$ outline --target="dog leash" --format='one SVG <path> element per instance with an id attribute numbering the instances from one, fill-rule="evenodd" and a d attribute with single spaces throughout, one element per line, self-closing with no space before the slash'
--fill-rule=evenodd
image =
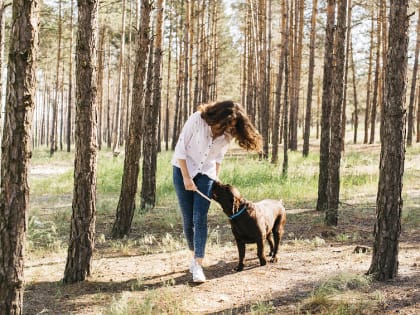
<path id="1" fill-rule="evenodd" d="M 196 192 L 202 197 L 211 203 L 212 201 L 212 199 L 211 199 L 199 190 L 198 189 L 194 191 Z"/>

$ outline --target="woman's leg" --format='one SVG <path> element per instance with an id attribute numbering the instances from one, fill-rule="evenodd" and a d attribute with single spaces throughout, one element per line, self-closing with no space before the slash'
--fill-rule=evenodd
<path id="1" fill-rule="evenodd" d="M 188 246 L 191 251 L 194 251 L 194 233 L 193 214 L 194 192 L 185 190 L 182 174 L 180 168 L 173 166 L 173 181 L 179 204 L 183 220 L 183 227 L 184 233 Z"/>
<path id="2" fill-rule="evenodd" d="M 194 193 L 193 212 L 194 236 L 194 254 L 197 261 L 200 265 L 205 254 L 205 248 L 208 234 L 207 221 L 208 210 L 210 205 L 210 202 L 202 197 L 198 193 Z M 197 189 L 207 196 L 211 196 L 211 189 L 213 184 L 213 180 L 206 175 L 200 174 L 194 177 L 194 181 L 197 187 Z"/>

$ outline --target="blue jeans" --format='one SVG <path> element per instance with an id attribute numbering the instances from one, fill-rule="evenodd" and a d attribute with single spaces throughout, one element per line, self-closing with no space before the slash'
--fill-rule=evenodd
<path id="1" fill-rule="evenodd" d="M 189 249 L 194 252 L 195 258 L 204 258 L 205 249 L 207 238 L 207 216 L 210 203 L 196 192 L 185 190 L 182 174 L 180 168 L 173 166 L 173 181 L 183 219 L 183 227 L 184 233 Z M 202 174 L 197 174 L 193 179 L 194 182 L 198 189 L 205 195 L 210 196 L 212 186 L 214 181 L 206 175 Z"/>

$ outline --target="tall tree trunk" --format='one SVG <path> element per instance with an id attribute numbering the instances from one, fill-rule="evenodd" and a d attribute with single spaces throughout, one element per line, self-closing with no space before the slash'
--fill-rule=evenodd
<path id="1" fill-rule="evenodd" d="M 108 55 L 107 62 L 107 115 L 106 120 L 107 128 L 107 132 L 106 136 L 107 140 L 107 148 L 111 148 L 112 142 L 112 124 L 111 119 L 112 121 L 111 114 L 111 64 L 110 66 L 111 60 L 111 39 L 109 35 L 108 47 L 107 52 L 108 52 L 107 57 Z"/>
<path id="2" fill-rule="evenodd" d="M 190 108 L 189 91 L 189 73 L 188 69 L 189 65 L 189 39 L 190 17 L 191 13 L 190 6 L 190 0 L 184 0 L 185 7 L 184 34 L 184 62 L 183 91 L 183 121 L 185 122 L 188 117 Z"/>
<path id="3" fill-rule="evenodd" d="M 418 11 L 417 28 L 417 33 L 415 53 L 411 84 L 410 96 L 409 100 L 408 113 L 407 138 L 407 145 L 410 146 L 412 145 L 414 118 L 414 111 L 415 95 L 417 78 L 418 66 L 418 62 L 420 47 L 420 3 L 418 6 L 419 13 Z M 419 104 L 416 106 L 420 106 Z M 417 129 L 417 133 L 419 132 Z M 420 93 L 420 91 L 417 92 Z"/>
<path id="4" fill-rule="evenodd" d="M 66 142 L 67 148 L 67 152 L 70 152 L 71 148 L 72 123 L 73 98 L 73 0 L 70 0 L 70 32 L 69 55 L 69 79 L 68 100 L 67 123 Z"/>
<path id="5" fill-rule="evenodd" d="M 370 119 L 371 117 L 370 135 L 369 144 L 373 144 L 375 139 L 376 122 L 376 118 L 378 103 L 378 95 L 380 87 L 379 77 L 380 75 L 380 59 L 381 53 L 380 55 L 381 43 L 381 14 L 378 13 L 377 28 L 376 32 L 377 36 L 377 42 L 376 61 L 375 70 L 374 85 L 373 98 L 371 108 L 371 112 Z"/>
<path id="6" fill-rule="evenodd" d="M 312 105 L 313 81 L 315 62 L 315 50 L 316 28 L 316 24 L 318 9 L 318 0 L 314 0 L 313 2 L 311 22 L 311 28 L 309 49 L 310 49 L 309 61 L 308 76 L 308 88 L 307 95 L 306 110 L 304 130 L 303 156 L 307 157 L 309 153 L 310 128 L 311 126 L 312 115 L 311 111 Z"/>
<path id="7" fill-rule="evenodd" d="M 374 27 L 374 14 L 372 10 L 371 24 L 370 39 L 369 53 L 368 70 L 367 88 L 366 89 L 367 93 L 366 98 L 365 115 L 364 128 L 364 138 L 363 143 L 366 144 L 368 143 L 369 133 L 370 111 L 371 106 L 370 102 L 371 86 L 372 66 L 373 62 L 373 49 Z"/>
<path id="8" fill-rule="evenodd" d="M 161 104 L 161 77 L 163 22 L 163 0 L 157 0 L 156 33 L 156 37 L 154 41 L 153 75 L 153 98 L 151 103 L 146 105 L 145 113 L 147 120 L 147 128 L 145 128 L 144 141 L 143 172 L 141 194 L 141 209 L 148 209 L 154 207 L 156 202 L 156 182 L 157 160 L 157 131 L 158 110 Z"/>
<path id="9" fill-rule="evenodd" d="M 5 38 L 5 14 L 4 16 L 6 5 L 4 4 L 4 0 L 0 0 L 0 100 L 3 100 L 3 68 L 4 58 Z M 0 136 L 2 133 L 2 125 L 0 125 Z M 2 117 L 1 109 L 0 112 L 0 121 Z M 0 108 L 2 104 L 2 101 L 0 101 Z"/>
<path id="10" fill-rule="evenodd" d="M 389 41 L 390 45 L 386 64 L 385 87 L 385 95 L 382 109 L 381 152 L 378 191 L 376 204 L 377 222 L 375 223 L 374 234 L 375 239 L 373 249 L 372 259 L 368 274 L 373 274 L 377 280 L 385 281 L 396 277 L 398 269 L 398 259 L 399 239 L 401 231 L 401 214 L 403 202 L 402 197 L 402 185 L 404 169 L 405 151 L 405 99 L 407 70 L 408 30 L 408 19 L 407 14 L 408 0 L 390 0 L 389 31 Z"/>
<path id="11" fill-rule="evenodd" d="M 284 111 L 283 115 L 284 119 L 283 126 L 283 154 L 282 175 L 283 177 L 287 177 L 288 173 L 288 138 L 289 140 L 288 131 L 288 118 L 289 98 L 288 100 L 289 94 L 289 74 L 290 76 L 289 69 L 289 37 L 290 25 L 293 23 L 291 18 L 289 20 L 289 5 L 288 0 L 286 0 L 286 6 L 285 10 L 287 13 L 286 20 L 287 25 L 285 35 L 285 47 L 284 45 L 285 55 L 284 65 L 285 73 L 284 96 L 284 106 L 283 104 Z"/>
<path id="12" fill-rule="evenodd" d="M 121 38 L 121 44 L 119 60 L 118 73 L 119 78 L 118 82 L 117 95 L 117 102 L 115 106 L 114 123 L 112 137 L 112 150 L 115 157 L 119 154 L 119 147 L 121 139 L 120 140 L 121 126 L 121 121 L 122 101 L 123 79 L 123 75 L 125 52 L 125 32 L 126 4 L 126 0 L 123 0 L 122 5 L 122 23 L 121 27 L 122 31 Z"/>
<path id="13" fill-rule="evenodd" d="M 335 74 L 333 88 L 333 101 L 331 115 L 331 140 L 329 153 L 328 172 L 328 182 L 327 186 L 328 194 L 327 208 L 325 220 L 326 224 L 330 226 L 336 226 L 338 222 L 338 213 L 340 185 L 340 164 L 341 160 L 342 136 L 341 123 L 343 98 L 344 91 L 345 55 L 346 29 L 347 0 L 338 0 L 336 31 L 335 64 Z"/>
<path id="14" fill-rule="evenodd" d="M 297 1 L 292 1 L 296 4 L 295 17 L 294 44 L 293 64 L 292 79 L 293 83 L 292 94 L 290 101 L 290 136 L 289 134 L 290 142 L 290 148 L 292 151 L 296 151 L 298 147 L 297 145 L 298 139 L 299 109 L 299 100 L 300 88 L 301 74 L 302 54 L 302 50 L 304 14 L 304 0 L 299 0 Z"/>
<path id="15" fill-rule="evenodd" d="M 267 96 L 267 61 L 267 55 L 266 51 L 267 47 L 266 34 L 266 0 L 259 0 L 258 7 L 258 27 L 259 55 L 258 59 L 259 75 L 260 78 L 259 83 L 259 96 L 258 94 L 259 104 L 261 133 L 263 140 L 263 158 L 268 159 L 269 138 L 269 112 Z"/>
<path id="16" fill-rule="evenodd" d="M 417 143 L 420 142 L 420 83 L 418 87 L 418 91 L 417 110 L 417 125 L 416 129 L 417 133 L 416 140 Z"/>
<path id="17" fill-rule="evenodd" d="M 352 0 L 348 0 L 347 9 L 347 27 L 345 36 L 346 36 L 345 58 L 344 75 L 344 87 L 342 107 L 341 128 L 341 150 L 344 151 L 345 149 L 346 121 L 347 121 L 346 109 L 347 107 L 347 93 L 349 66 L 349 58 L 351 34 L 352 12 Z"/>
<path id="18" fill-rule="evenodd" d="M 28 180 L 29 164 L 32 152 L 32 125 L 35 102 L 36 67 L 38 44 L 38 14 L 39 10 L 38 1 L 20 0 L 14 0 L 12 6 L 12 25 L 10 39 L 6 100 L 3 135 L 2 140 L 0 197 L 0 313 L 9 315 L 22 314 L 24 286 L 24 262 L 25 242 L 29 204 L 29 187 Z"/>
<path id="19" fill-rule="evenodd" d="M 141 149 L 143 132 L 144 92 L 144 83 L 146 74 L 147 54 L 149 48 L 150 36 L 150 16 L 152 8 L 152 4 L 147 0 L 143 0 L 141 8 L 141 24 L 137 36 L 137 49 L 133 85 L 133 104 L 131 110 L 131 115 L 129 131 L 129 135 L 125 149 L 124 169 L 119 200 L 116 212 L 116 217 L 111 234 L 115 238 L 122 238 L 129 234 L 135 209 L 135 197 L 137 192 L 139 171 L 139 165 L 141 154 Z"/>
<path id="20" fill-rule="evenodd" d="M 101 150 L 103 137 L 102 138 L 103 118 L 103 88 L 104 74 L 105 40 L 106 26 L 104 24 L 100 26 L 99 37 L 98 61 L 98 67 L 97 65 L 98 73 L 97 77 L 98 99 L 98 150 Z"/>
<path id="21" fill-rule="evenodd" d="M 68 254 L 63 279 L 64 283 L 72 283 L 82 281 L 91 273 L 91 263 L 94 246 L 96 211 L 96 175 L 97 153 L 97 132 L 96 109 L 97 96 L 96 77 L 95 73 L 97 52 L 96 44 L 98 4 L 98 0 L 78 0 L 78 25 L 76 55 L 76 73 L 77 77 L 76 92 L 76 114 L 75 147 L 74 186 L 72 206 L 72 213 Z"/>
<path id="22" fill-rule="evenodd" d="M 165 110 L 165 127 L 164 132 L 165 150 L 168 151 L 169 149 L 169 140 L 170 110 L 169 105 L 170 91 L 171 73 L 172 51 L 172 35 L 173 37 L 172 25 L 170 25 L 169 28 L 168 50 L 167 72 L 166 89 Z"/>
<path id="23" fill-rule="evenodd" d="M 353 90 L 354 110 L 353 118 L 354 130 L 353 143 L 356 144 L 357 142 L 358 131 L 359 117 L 358 103 L 357 90 L 356 74 L 355 67 L 353 51 L 352 39 L 350 39 L 350 46 L 351 44 L 350 53 L 352 72 Z"/>
<path id="24" fill-rule="evenodd" d="M 53 112 L 51 129 L 50 140 L 50 155 L 52 156 L 57 149 L 57 140 L 58 134 L 57 130 L 58 124 L 58 107 L 60 76 L 60 70 L 61 48 L 62 25 L 61 12 L 61 0 L 58 0 L 58 32 L 57 37 L 58 35 L 57 53 L 56 68 L 55 85 L 54 96 L 55 94 L 53 105 Z"/>
<path id="25" fill-rule="evenodd" d="M 335 10 L 336 4 L 336 0 L 328 0 L 327 11 L 327 18 L 326 33 L 324 55 L 324 66 L 323 83 L 322 104 L 321 129 L 319 174 L 318 187 L 318 196 L 316 208 L 319 212 L 327 209 L 327 192 L 329 155 L 330 145 L 330 121 L 333 93 L 332 89 L 333 85 L 334 61 L 334 54 L 333 56 L 334 46 Z"/>
<path id="26" fill-rule="evenodd" d="M 286 52 L 285 50 L 286 44 L 287 20 L 288 13 L 286 10 L 286 0 L 281 0 L 282 16 L 281 23 L 282 45 L 281 50 L 279 58 L 279 65 L 277 79 L 275 104 L 275 108 L 273 129 L 272 152 L 272 156 L 271 163 L 277 163 L 278 159 L 278 152 L 280 131 L 281 109 L 281 93 L 284 67 L 285 63 L 285 56 Z"/>

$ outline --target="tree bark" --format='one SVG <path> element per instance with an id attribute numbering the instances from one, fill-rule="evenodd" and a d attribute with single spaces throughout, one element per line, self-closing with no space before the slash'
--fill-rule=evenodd
<path id="1" fill-rule="evenodd" d="M 104 23 L 100 28 L 99 35 L 98 63 L 97 70 L 98 68 L 97 77 L 98 99 L 98 150 L 101 150 L 102 146 L 103 132 L 102 134 L 103 122 L 103 89 L 104 73 L 105 41 L 106 27 Z"/>
<path id="2" fill-rule="evenodd" d="M 336 0 L 328 0 L 327 11 L 327 18 L 326 33 L 324 55 L 324 66 L 323 83 L 322 104 L 321 127 L 319 176 L 318 183 L 318 196 L 316 208 L 319 212 L 327 209 L 327 193 L 328 173 L 330 138 L 330 121 L 333 92 L 332 89 L 333 80 L 334 58 L 333 52 L 334 48 L 334 30 Z"/>
<path id="3" fill-rule="evenodd" d="M 352 71 L 353 91 L 354 108 L 353 119 L 354 128 L 353 143 L 356 144 L 357 142 L 358 131 L 359 119 L 359 112 L 358 105 L 357 88 L 356 75 L 354 59 L 353 50 L 352 39 L 350 39 L 350 46 L 351 44 L 350 53 Z"/>
<path id="4" fill-rule="evenodd" d="M 123 79 L 123 73 L 125 53 L 125 24 L 126 10 L 125 6 L 126 4 L 126 0 L 123 0 L 122 5 L 122 19 L 121 30 L 122 28 L 121 40 L 120 57 L 119 55 L 118 77 L 117 98 L 117 102 L 115 106 L 114 123 L 112 137 L 112 150 L 115 157 L 119 154 L 119 147 L 121 139 L 120 140 L 121 126 L 120 122 L 121 117 L 122 101 Z"/>
<path id="5" fill-rule="evenodd" d="M 374 235 L 375 239 L 373 249 L 372 259 L 368 274 L 372 274 L 377 280 L 385 281 L 396 277 L 398 269 L 398 257 L 399 239 L 401 231 L 401 213 L 403 204 L 402 193 L 402 185 L 404 169 L 405 149 L 405 99 L 407 70 L 408 30 L 408 19 L 407 14 L 408 0 L 390 0 L 389 30 L 389 43 L 391 43 L 387 56 L 385 80 L 385 95 L 382 110 L 381 151 L 379 180 L 376 207 L 377 221 L 374 228 Z"/>
<path id="6" fill-rule="evenodd" d="M 141 209 L 149 209 L 154 207 L 156 202 L 156 182 L 157 160 L 157 130 L 158 110 L 161 104 L 161 74 L 162 52 L 163 13 L 163 0 L 158 0 L 157 3 L 156 30 L 156 37 L 154 41 L 153 75 L 153 98 L 151 103 L 145 105 L 150 108 L 146 108 L 145 113 L 147 120 L 147 128 L 145 129 L 144 144 L 143 173 L 141 195 Z"/>
<path id="7" fill-rule="evenodd" d="M 73 283 L 85 280 L 86 276 L 90 276 L 91 268 L 91 262 L 94 246 L 96 211 L 96 175 L 97 153 L 97 132 L 96 109 L 97 96 L 96 75 L 96 62 L 97 52 L 96 45 L 98 0 L 78 0 L 78 26 L 76 56 L 76 74 L 77 78 L 76 91 L 76 110 L 75 143 L 74 186 L 72 206 L 72 213 L 68 253 L 63 282 L 68 283 Z"/>
<path id="8" fill-rule="evenodd" d="M 370 105 L 371 85 L 372 68 L 373 58 L 373 49 L 374 27 L 374 20 L 373 11 L 372 13 L 371 22 L 370 41 L 369 52 L 368 71 L 367 75 L 368 75 L 366 91 L 366 103 L 365 110 L 364 131 L 364 138 L 363 143 L 366 144 L 368 143 L 369 133 L 370 111 L 371 103 Z"/>
<path id="9" fill-rule="evenodd" d="M 311 126 L 312 115 L 311 111 L 312 105 L 313 81 L 315 64 L 315 50 L 316 28 L 316 24 L 318 9 L 318 0 L 314 0 L 313 2 L 311 22 L 311 28 L 309 49 L 310 49 L 309 61 L 308 76 L 308 85 L 306 105 L 306 110 L 304 130 L 303 156 L 307 157 L 309 153 L 310 128 Z"/>
<path id="10" fill-rule="evenodd" d="M 70 152 L 71 148 L 72 123 L 73 100 L 73 0 L 70 0 L 70 27 L 69 60 L 69 79 L 68 100 L 67 123 L 66 142 L 67 152 Z"/>
<path id="11" fill-rule="evenodd" d="M 377 111 L 378 103 L 378 95 L 380 87 L 379 77 L 380 75 L 380 59 L 381 53 L 380 55 L 381 43 L 381 21 L 380 14 L 378 14 L 377 28 L 376 32 L 377 36 L 377 42 L 376 61 L 375 70 L 374 85 L 373 98 L 371 107 L 370 122 L 371 123 L 370 130 L 370 135 L 369 144 L 373 144 L 375 140 L 376 120 Z"/>
<path id="12" fill-rule="evenodd" d="M 418 66 L 418 62 L 420 47 L 420 4 L 418 7 L 419 11 L 418 14 L 417 27 L 417 31 L 416 46 L 415 51 L 414 62 L 412 74 L 411 86 L 409 102 L 408 111 L 407 137 L 407 145 L 410 146 L 412 145 L 413 132 L 414 120 L 414 112 L 415 94 L 417 78 Z M 416 106 L 420 106 L 419 104 Z M 417 133 L 419 132 L 417 129 Z"/>
<path id="13" fill-rule="evenodd" d="M 143 128 L 144 96 L 144 84 L 146 73 L 147 55 L 150 39 L 150 16 L 152 8 L 150 1 L 144 0 L 141 7 L 141 24 L 137 36 L 137 46 L 136 61 L 134 73 L 133 90 L 133 103 L 131 111 L 131 115 L 128 140 L 125 149 L 124 169 L 119 200 L 116 212 L 116 217 L 111 234 L 115 238 L 122 238 L 129 234 L 135 209 L 135 197 L 137 192 L 139 171 L 139 165 L 141 154 L 142 137 L 144 132 Z"/>
<path id="14" fill-rule="evenodd" d="M 289 74 L 290 76 L 289 69 L 289 34 L 290 26 L 292 22 L 292 19 L 289 19 L 289 9 L 288 0 L 286 0 L 286 6 L 285 10 L 287 13 L 286 19 L 287 23 L 285 39 L 285 47 L 284 45 L 285 52 L 285 56 L 284 65 L 285 73 L 284 96 L 284 111 L 283 115 L 284 119 L 283 128 L 283 153 L 282 176 L 287 178 L 288 172 L 288 125 L 289 89 Z"/>
<path id="15" fill-rule="evenodd" d="M 32 145 L 31 141 L 33 114 L 35 103 L 36 66 L 38 45 L 38 16 L 39 8 L 38 1 L 20 0 L 14 0 L 12 6 L 13 11 L 10 38 L 7 85 L 3 136 L 2 141 L 0 199 L 0 314 L 23 314 L 24 274 L 23 276 L 24 262 L 25 242 L 29 204 L 29 191 L 28 176 Z"/>
<path id="16" fill-rule="evenodd" d="M 58 134 L 57 130 L 58 122 L 58 104 L 59 94 L 60 74 L 60 70 L 61 48 L 62 27 L 61 10 L 61 0 L 58 0 L 58 13 L 59 11 L 58 20 L 58 32 L 57 37 L 58 35 L 57 54 L 56 66 L 55 87 L 54 96 L 53 109 L 53 113 L 50 138 L 50 156 L 52 156 L 57 149 L 57 142 Z"/>
<path id="17" fill-rule="evenodd" d="M 280 131 L 281 109 L 281 93 L 285 61 L 285 57 L 286 51 L 285 52 L 286 43 L 287 19 L 288 14 L 286 11 L 286 0 L 282 0 L 281 5 L 282 11 L 281 28 L 282 40 L 282 44 L 279 61 L 279 66 L 278 70 L 276 90 L 275 106 L 273 129 L 272 152 L 272 156 L 271 163 L 278 163 L 278 152 Z"/>
<path id="18" fill-rule="evenodd" d="M 338 222 L 338 214 L 340 183 L 340 167 L 341 159 L 342 135 L 341 124 L 343 100 L 344 89 L 345 59 L 346 26 L 347 4 L 347 0 L 338 0 L 337 21 L 336 29 L 337 31 L 336 35 L 335 60 L 334 94 L 331 115 L 331 139 L 329 155 L 328 170 L 328 185 L 327 183 L 328 195 L 327 210 L 326 212 L 325 221 L 328 226 L 336 226 Z"/>

